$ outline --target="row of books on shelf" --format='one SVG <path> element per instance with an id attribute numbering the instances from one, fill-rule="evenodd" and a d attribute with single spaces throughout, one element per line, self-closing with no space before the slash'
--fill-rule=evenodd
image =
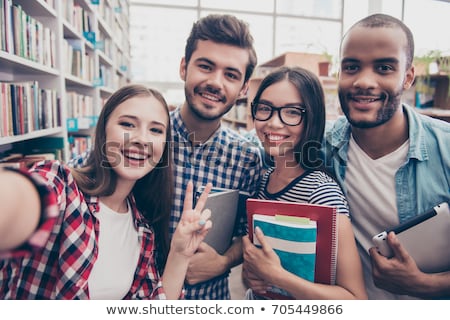
<path id="1" fill-rule="evenodd" d="M 89 116 L 84 116 L 76 118 L 67 118 L 66 124 L 67 130 L 69 133 L 78 132 L 82 130 L 86 130 L 93 129 L 96 125 L 98 120 L 98 116 L 96 115 L 91 115 Z"/>
<path id="2" fill-rule="evenodd" d="M 94 57 L 88 54 L 85 49 L 85 44 L 84 40 L 80 39 L 63 39 L 63 52 L 65 59 L 65 73 L 73 75 L 79 78 L 92 83 L 94 79 L 95 75 L 95 70 Z"/>
<path id="3" fill-rule="evenodd" d="M 103 52 L 105 55 L 111 59 L 114 59 L 113 54 L 114 53 L 113 48 L 113 43 L 111 39 L 106 35 L 102 32 L 99 32 L 96 36 L 95 44 L 94 47 L 99 50 Z"/>
<path id="4" fill-rule="evenodd" d="M 4 137 L 24 134 L 42 129 L 55 128 L 61 126 L 59 101 L 56 91 L 42 88 L 40 88 L 37 81 L 32 81 L 28 82 L 0 82 L 0 103 L 1 107 L 0 118 L 0 136 Z"/>
<path id="5" fill-rule="evenodd" d="M 88 117 L 94 115 L 94 100 L 92 96 L 87 96 L 74 91 L 66 91 L 66 102 L 67 118 L 73 118 Z"/>
<path id="6" fill-rule="evenodd" d="M 119 87 L 117 82 L 119 81 L 119 77 L 107 66 L 103 64 L 100 64 L 99 71 L 99 78 L 97 78 L 94 84 L 94 85 L 98 86 L 113 87 Z"/>
<path id="7" fill-rule="evenodd" d="M 0 21 L 1 43 L 1 50 L 5 51 L 50 67 L 55 67 L 55 53 L 56 49 L 55 40 L 55 34 L 50 28 L 46 27 L 40 22 L 26 13 L 19 4 L 13 4 L 12 0 L 0 0 Z"/>
<path id="8" fill-rule="evenodd" d="M 34 139 L 20 142 L 14 145 L 12 149 L 0 155 L 0 167 L 11 167 L 21 169 L 28 169 L 35 163 L 39 161 L 46 160 L 63 159 L 64 139 L 63 137 L 41 137 Z"/>
<path id="9" fill-rule="evenodd" d="M 66 0 L 61 2 L 63 6 L 63 15 L 68 23 L 80 34 L 88 34 L 93 31 L 92 27 L 91 18 L 89 12 L 87 11 L 73 0 Z"/>
<path id="10" fill-rule="evenodd" d="M 111 66 L 104 63 L 100 63 L 98 69 L 98 76 L 96 76 L 94 57 L 85 50 L 85 42 L 81 39 L 63 39 L 63 51 L 65 59 L 65 73 L 72 75 L 93 84 L 95 86 L 117 87 L 121 84 L 117 83 L 120 79 L 114 79 L 119 77 L 111 68 Z M 127 71 L 126 67 L 122 64 L 119 69 L 123 72 Z M 125 63 L 123 56 L 119 54 L 116 56 L 123 60 L 119 62 Z M 95 47 L 95 48 L 103 51 L 101 44 L 105 42 L 99 42 L 100 48 Z M 116 50 L 116 53 L 121 51 Z M 110 41 L 106 41 L 108 44 Z"/>
<path id="11" fill-rule="evenodd" d="M 92 149 L 92 145 L 93 141 L 91 136 L 71 136 L 70 138 L 69 136 L 70 149 L 71 147 L 70 153 L 71 151 L 70 158 L 74 158 L 82 154 L 87 151 Z"/>
<path id="12" fill-rule="evenodd" d="M 10 167 L 22 169 L 29 169 L 34 164 L 39 161 L 46 160 L 63 160 L 64 137 L 42 137 L 36 139 L 25 141 L 18 143 L 10 150 L 2 154 L 0 152 L 0 167 Z M 70 158 L 73 158 L 82 154 L 87 151 L 92 149 L 93 140 L 93 136 L 69 136 L 70 152 Z"/>
<path id="13" fill-rule="evenodd" d="M 114 16 L 121 23 L 125 24 L 125 17 L 129 16 L 128 8 L 125 2 L 128 0 L 117 0 L 109 1 L 108 5 L 108 1 L 100 0 L 91 0 L 92 6 L 93 4 L 93 9 L 99 13 L 102 18 L 110 27 L 113 23 Z"/>
<path id="14" fill-rule="evenodd" d="M 55 154 L 53 153 L 26 154 L 14 153 L 0 159 L 0 167 L 10 167 L 18 169 L 28 169 L 32 167 L 35 163 L 44 160 L 55 160 L 56 158 Z"/>
<path id="15" fill-rule="evenodd" d="M 90 2 L 94 5 L 93 7 L 102 18 L 105 22 L 106 24 L 111 25 L 112 25 L 114 17 L 115 12 L 117 7 L 114 8 L 109 6 L 106 1 L 94 0 Z"/>

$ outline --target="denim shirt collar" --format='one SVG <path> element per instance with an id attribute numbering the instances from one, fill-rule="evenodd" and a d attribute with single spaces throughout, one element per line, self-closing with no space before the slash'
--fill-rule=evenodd
<path id="1" fill-rule="evenodd" d="M 414 158 L 420 161 L 428 160 L 429 156 L 424 130 L 418 115 L 411 107 L 407 105 L 403 105 L 403 110 L 406 115 L 408 120 L 409 136 L 409 144 L 408 159 Z"/>
<path id="2" fill-rule="evenodd" d="M 409 159 L 413 158 L 422 161 L 427 160 L 429 156 L 429 152 L 428 152 L 424 134 L 424 130 L 420 122 L 418 114 L 409 106 L 403 103 L 402 107 L 404 112 L 407 117 L 409 136 L 409 149 L 407 158 Z M 337 119 L 332 129 L 327 133 L 325 138 L 330 145 L 335 149 L 336 149 L 340 159 L 347 163 L 347 154 L 351 131 L 351 126 L 344 115 Z"/>

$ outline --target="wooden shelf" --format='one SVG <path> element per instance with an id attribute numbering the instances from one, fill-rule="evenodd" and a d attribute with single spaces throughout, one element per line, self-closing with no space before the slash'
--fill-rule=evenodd
<path id="1" fill-rule="evenodd" d="M 450 122 L 450 109 L 432 108 L 416 108 L 416 111 L 422 114 L 435 118 L 440 119 L 445 121 Z"/>
<path id="2" fill-rule="evenodd" d="M 408 104 L 416 107 L 417 112 L 449 122 L 450 122 L 450 94 L 449 90 L 450 82 L 450 75 L 440 74 L 434 74 L 430 75 L 421 75 L 417 76 L 412 87 L 403 94 L 403 101 Z"/>
<path id="3" fill-rule="evenodd" d="M 239 99 L 236 104 L 222 119 L 225 124 L 234 129 L 238 131 L 242 129 L 246 130 L 248 125 L 248 117 L 246 105 L 246 99 Z"/>
<path id="4" fill-rule="evenodd" d="M 37 86 L 32 87 L 50 91 L 57 100 L 49 107 L 40 101 L 31 108 L 31 99 L 17 99 L 18 103 L 4 103 L 1 107 L 3 112 L 1 118 L 6 114 L 11 121 L 0 122 L 0 157 L 14 150 L 25 142 L 31 146 L 45 138 L 59 138 L 63 143 L 60 160 L 67 161 L 72 153 L 69 143 L 69 139 L 72 132 L 68 132 L 67 118 L 79 117 L 70 113 L 85 113 L 80 116 L 94 116 L 99 114 L 105 100 L 110 94 L 129 81 L 130 60 L 128 8 L 130 4 L 128 0 L 114 1 L 99 1 L 96 5 L 90 0 L 58 1 L 34 0 L 9 0 L 2 7 L 1 14 L 13 16 L 10 20 L 0 19 L 0 28 L 8 41 L 3 41 L 0 45 L 0 68 L 1 82 L 29 83 L 36 80 Z M 97 84 L 101 68 L 104 79 L 101 87 Z M 51 124 L 41 125 L 41 117 L 47 121 L 52 118 Z M 109 49 L 106 53 L 101 50 L 106 42 Z M 19 18 L 27 22 L 26 26 L 17 22 Z M 71 99 L 72 94 L 79 95 L 79 100 Z M 91 136 L 91 131 L 76 133 Z M 36 35 L 27 31 L 36 29 Z M 85 99 L 92 100 L 88 107 Z M 89 23 L 81 23 L 87 19 Z M 98 36 L 103 32 L 103 38 Z"/>

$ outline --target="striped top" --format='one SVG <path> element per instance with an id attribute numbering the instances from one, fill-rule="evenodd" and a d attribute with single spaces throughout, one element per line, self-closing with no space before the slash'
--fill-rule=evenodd
<path id="1" fill-rule="evenodd" d="M 257 198 L 261 199 L 305 203 L 334 206 L 338 214 L 342 214 L 349 215 L 349 211 L 347 201 L 339 185 L 326 173 L 318 170 L 314 171 L 306 171 L 295 179 L 280 191 L 275 193 L 271 193 L 267 191 L 267 185 L 271 174 L 274 170 L 274 167 L 270 167 L 263 177 L 258 191 Z"/>

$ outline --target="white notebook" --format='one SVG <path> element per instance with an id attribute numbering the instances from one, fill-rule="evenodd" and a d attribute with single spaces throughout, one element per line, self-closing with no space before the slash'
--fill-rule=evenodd
<path id="1" fill-rule="evenodd" d="M 373 242 L 380 253 L 387 257 L 391 257 L 393 254 L 386 240 L 387 234 L 391 231 L 395 232 L 399 240 L 413 258 L 419 268 L 424 272 L 432 273 L 446 271 L 450 270 L 450 211 L 448 203 L 443 202 L 429 211 L 406 221 L 390 229 L 384 231 L 378 234 L 373 237 Z"/>

